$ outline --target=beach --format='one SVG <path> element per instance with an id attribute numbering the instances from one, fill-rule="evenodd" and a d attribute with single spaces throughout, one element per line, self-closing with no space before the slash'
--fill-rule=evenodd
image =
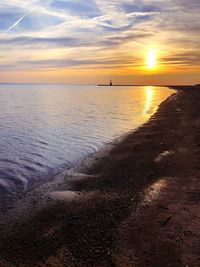
<path id="1" fill-rule="evenodd" d="M 42 187 L 26 195 L 16 204 L 16 208 L 0 224 L 0 266 L 63 266 L 76 267 L 133 266 L 143 267 L 176 266 L 200 266 L 200 235 L 199 230 L 200 222 L 200 187 L 199 183 L 200 175 L 200 113 L 199 108 L 200 94 L 199 87 L 173 87 L 178 91 L 160 105 L 158 110 L 149 121 L 114 145 L 108 152 L 93 158 L 92 163 L 83 165 L 77 170 L 60 178 L 57 183 L 50 183 L 45 186 L 49 188 L 48 192 Z"/>

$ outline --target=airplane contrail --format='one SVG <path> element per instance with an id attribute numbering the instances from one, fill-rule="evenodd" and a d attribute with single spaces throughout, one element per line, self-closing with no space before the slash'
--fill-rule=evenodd
<path id="1" fill-rule="evenodd" d="M 6 30 L 6 33 L 11 30 L 19 24 L 28 14 L 27 13 L 25 14 L 20 18 L 12 25 Z"/>
<path id="2" fill-rule="evenodd" d="M 26 13 L 21 17 L 13 24 L 5 31 L 0 35 L 2 36 L 4 35 L 14 28 L 27 16 L 32 12 L 34 11 L 32 10 Z"/>

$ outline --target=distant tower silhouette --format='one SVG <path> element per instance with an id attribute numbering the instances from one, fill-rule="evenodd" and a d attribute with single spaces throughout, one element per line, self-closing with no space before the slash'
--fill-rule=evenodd
<path id="1" fill-rule="evenodd" d="M 112 80 L 110 80 L 110 86 L 114 85 L 112 84 Z"/>

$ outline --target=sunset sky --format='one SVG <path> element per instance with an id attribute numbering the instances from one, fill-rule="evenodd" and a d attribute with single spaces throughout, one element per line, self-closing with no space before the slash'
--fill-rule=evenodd
<path id="1" fill-rule="evenodd" d="M 0 82 L 22 82 L 88 84 L 103 83 L 113 79 L 115 83 L 154 84 L 189 84 L 200 83 L 200 0 L 86 0 L 0 0 Z M 153 56 L 148 65 L 148 56 Z"/>

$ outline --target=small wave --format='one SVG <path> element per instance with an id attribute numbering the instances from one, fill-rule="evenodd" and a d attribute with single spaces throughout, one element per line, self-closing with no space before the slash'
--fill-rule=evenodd
<path id="1" fill-rule="evenodd" d="M 48 145 L 48 143 L 44 141 L 38 140 L 36 140 L 38 143 L 46 146 Z"/>
<path id="2" fill-rule="evenodd" d="M 9 178 L 11 178 L 11 180 L 14 176 L 14 171 L 11 169 L 3 168 L 5 169 L 1 169 L 0 172 L 0 177 Z"/>
<path id="3" fill-rule="evenodd" d="M 42 145 L 40 142 L 39 144 L 36 140 L 36 144 L 34 141 L 34 143 L 30 143 L 30 146 L 34 148 L 37 148 L 41 150 L 51 151 L 55 151 L 55 149 L 52 149 L 51 146 L 46 145 Z"/>
<path id="4" fill-rule="evenodd" d="M 29 152 L 30 155 L 42 158 L 44 158 L 44 156 L 43 155 L 39 153 Z"/>
<path id="5" fill-rule="evenodd" d="M 34 162 L 35 165 L 39 167 L 45 167 L 45 165 L 44 165 L 39 162 Z"/>
<path id="6" fill-rule="evenodd" d="M 8 163 L 16 165 L 18 165 L 18 162 L 8 159 L 0 159 L 0 162 Z"/>
<path id="7" fill-rule="evenodd" d="M 47 165 L 43 163 L 28 157 L 23 157 L 25 158 L 20 158 L 21 162 L 21 168 L 23 168 L 29 171 L 35 172 L 36 171 L 40 171 L 48 168 L 48 165 Z M 43 159 L 45 158 L 43 157 L 42 157 Z"/>
<path id="8" fill-rule="evenodd" d="M 28 165 L 24 165 L 24 169 L 29 170 L 27 171 L 35 172 L 37 170 L 35 168 Z"/>

